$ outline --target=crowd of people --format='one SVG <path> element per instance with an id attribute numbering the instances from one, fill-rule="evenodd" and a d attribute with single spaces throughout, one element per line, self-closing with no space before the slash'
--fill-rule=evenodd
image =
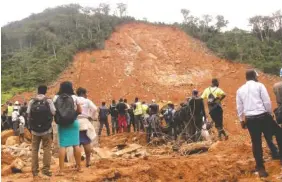
<path id="1" fill-rule="evenodd" d="M 90 167 L 91 142 L 97 137 L 101 136 L 103 128 L 105 125 L 107 135 L 113 135 L 124 132 L 146 132 L 147 142 L 161 133 L 166 132 L 163 128 L 167 128 L 167 134 L 175 139 L 181 135 L 181 131 L 185 128 L 190 128 L 191 136 L 197 135 L 202 128 L 203 124 L 207 121 L 204 100 L 207 100 L 210 117 L 218 132 L 218 139 L 221 141 L 223 136 L 226 141 L 228 136 L 223 126 L 223 108 L 221 102 L 227 96 L 219 86 L 219 79 L 212 79 L 211 85 L 203 91 L 201 97 L 198 90 L 193 90 L 191 97 L 187 98 L 176 110 L 174 104 L 170 101 L 168 101 L 165 108 L 160 108 L 156 101 L 152 99 L 151 103 L 141 102 L 137 96 L 133 103 L 129 104 L 127 100 L 121 97 L 117 103 L 114 99 L 108 107 L 104 100 L 98 108 L 87 96 L 87 89 L 79 87 L 75 93 L 71 82 L 61 82 L 59 91 L 53 99 L 46 97 L 47 86 L 43 85 L 38 87 L 38 94 L 27 103 L 20 105 L 18 101 L 13 104 L 7 102 L 7 108 L 2 115 L 2 129 L 12 128 L 15 134 L 19 136 L 22 143 L 23 139 L 24 127 L 28 128 L 32 135 L 32 172 L 34 177 L 39 177 L 38 153 L 41 141 L 43 149 L 43 166 L 42 171 L 43 177 L 50 177 L 52 174 L 50 170 L 51 152 L 51 146 L 53 138 L 53 132 L 52 123 L 54 119 L 58 129 L 59 159 L 59 170 L 56 175 L 64 175 L 64 165 L 67 147 L 73 147 L 77 171 L 81 171 L 81 150 L 80 146 L 83 146 L 86 157 L 86 167 Z M 238 90 L 236 99 L 238 113 L 241 123 L 243 129 L 248 128 L 251 138 L 256 165 L 256 169 L 261 177 L 267 176 L 263 163 L 261 134 L 263 133 L 272 154 L 273 159 L 280 159 L 282 164 L 282 132 L 280 127 L 277 123 L 281 124 L 282 112 L 282 83 L 277 84 L 274 90 L 277 97 L 277 102 L 279 107 L 275 110 L 276 122 L 272 116 L 271 104 L 269 96 L 266 89 L 262 83 L 258 82 L 258 78 L 257 73 L 253 70 L 248 70 L 246 74 L 247 83 Z M 189 107 L 189 116 L 193 122 L 192 124 L 181 121 L 186 119 L 181 110 L 186 111 Z M 99 128 L 92 123 L 96 118 L 96 114 L 98 114 Z M 272 138 L 275 134 L 278 144 L 278 148 L 273 144 Z M 108 119 L 110 117 L 111 125 L 111 130 Z"/>

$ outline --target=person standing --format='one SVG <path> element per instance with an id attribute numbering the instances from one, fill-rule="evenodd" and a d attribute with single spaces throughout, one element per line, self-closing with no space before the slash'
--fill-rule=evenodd
<path id="1" fill-rule="evenodd" d="M 79 105 L 77 97 L 74 93 L 73 87 L 71 82 L 67 81 L 61 83 L 59 91 L 53 100 L 56 109 L 55 120 L 58 126 L 59 149 L 59 163 L 60 169 L 56 175 L 60 176 L 64 175 L 64 165 L 66 153 L 66 147 L 73 147 L 76 164 L 76 170 L 81 172 L 81 151 L 80 146 L 79 135 L 80 127 L 77 118 L 78 115 L 81 114 L 81 106 Z"/>
<path id="2" fill-rule="evenodd" d="M 150 103 L 149 108 L 149 113 L 150 115 L 155 114 L 157 114 L 159 111 L 159 106 L 153 98 L 151 105 Z"/>
<path id="3" fill-rule="evenodd" d="M 127 105 L 124 103 L 122 97 L 119 101 L 118 105 L 117 103 L 118 117 L 118 123 L 119 133 L 125 132 L 127 127 L 127 115 L 126 111 L 127 109 Z"/>
<path id="4" fill-rule="evenodd" d="M 165 112 L 164 111 L 164 116 L 166 123 L 167 124 L 170 136 L 173 136 L 176 141 L 176 126 L 174 122 L 174 116 L 175 112 L 174 105 L 171 101 L 168 101 L 168 106 Z"/>
<path id="5" fill-rule="evenodd" d="M 26 122 L 27 120 L 27 112 L 26 114 L 27 108 L 27 102 L 24 102 L 23 106 L 21 106 L 20 110 L 21 116 L 23 116 Z M 29 128 L 28 124 L 29 123 L 25 122 L 25 126 L 28 128 Z"/>
<path id="6" fill-rule="evenodd" d="M 191 109 L 192 117 L 192 121 L 190 126 L 188 126 L 189 132 L 190 133 L 193 135 L 192 140 L 196 142 L 197 141 L 200 139 L 202 127 L 203 125 L 203 119 L 206 120 L 206 116 L 203 99 L 202 98 L 198 96 L 198 90 L 194 89 L 192 92 L 192 97 L 189 99 L 188 104 L 188 105 Z"/>
<path id="7" fill-rule="evenodd" d="M 144 129 L 142 121 L 142 106 L 141 101 L 140 103 L 138 97 L 135 98 L 134 109 L 134 113 L 135 123 L 138 133 L 140 129 L 143 130 L 144 130 Z"/>
<path id="8" fill-rule="evenodd" d="M 24 133 L 25 121 L 26 121 L 22 113 L 20 113 L 19 120 L 19 139 L 20 143 L 23 143 L 24 141 Z"/>
<path id="9" fill-rule="evenodd" d="M 15 136 L 17 136 L 18 134 L 17 130 L 18 132 L 19 122 L 19 116 L 20 116 L 19 112 L 19 108 L 16 106 L 15 105 L 12 113 L 12 126 L 14 133 Z"/>
<path id="10" fill-rule="evenodd" d="M 118 116 L 118 112 L 116 106 L 116 101 L 114 100 L 112 100 L 112 104 L 110 106 L 109 111 L 111 115 L 112 132 L 112 136 L 113 135 L 118 132 L 118 124 L 117 120 Z"/>
<path id="11" fill-rule="evenodd" d="M 32 136 L 32 173 L 35 178 L 38 177 L 39 169 L 38 156 L 40 144 L 42 140 L 43 150 L 43 166 L 42 171 L 43 175 L 50 177 L 52 174 L 50 170 L 51 157 L 51 153 L 52 135 L 51 137 L 52 129 L 52 125 L 53 117 L 55 113 L 56 109 L 51 99 L 50 99 L 45 96 L 47 92 L 47 86 L 42 85 L 38 87 L 37 96 L 29 101 L 27 109 L 27 116 Z"/>
<path id="12" fill-rule="evenodd" d="M 247 70 L 246 74 L 246 78 L 247 82 L 237 90 L 236 100 L 238 116 L 241 124 L 242 128 L 247 128 L 249 132 L 251 137 L 253 153 L 256 163 L 256 169 L 258 172 L 260 177 L 268 177 L 267 171 L 266 173 L 263 159 L 262 140 L 262 132 L 266 138 L 272 135 L 272 125 L 273 119 L 271 115 L 272 112 L 271 107 L 271 103 L 269 95 L 264 85 L 257 81 L 257 73 L 253 70 Z"/>
<path id="13" fill-rule="evenodd" d="M 9 102 L 7 108 L 7 121 L 8 123 L 10 128 L 12 129 L 13 128 L 12 117 L 13 110 L 13 106 L 11 102 Z"/>
<path id="14" fill-rule="evenodd" d="M 221 101 L 227 96 L 221 88 L 219 88 L 219 83 L 218 79 L 214 78 L 213 80 L 212 78 L 212 85 L 204 90 L 204 91 L 201 97 L 208 100 L 208 103 L 209 113 L 211 117 L 211 118 L 215 123 L 215 127 L 217 128 L 218 132 L 218 136 L 219 140 L 222 140 L 222 135 L 224 135 L 226 141 L 228 138 L 228 136 L 225 131 L 223 127 L 223 111 Z"/>
<path id="15" fill-rule="evenodd" d="M 97 110 L 96 106 L 91 100 L 87 99 L 87 90 L 83 88 L 79 87 L 76 92 L 78 97 L 77 98 L 79 104 L 81 105 L 82 113 L 77 117 L 79 122 L 80 130 L 79 137 L 80 141 L 80 145 L 82 145 L 84 149 L 86 157 L 86 167 L 90 167 L 91 147 L 91 141 L 95 140 L 96 134 L 94 127 L 90 121 L 91 120 L 95 118 L 95 114 Z"/>
<path id="16" fill-rule="evenodd" d="M 129 115 L 130 117 L 130 121 L 128 125 L 128 132 L 132 131 L 131 130 L 131 124 L 133 127 L 134 132 L 136 132 L 136 128 L 134 114 L 133 107 L 134 109 L 134 104 L 131 104 L 129 109 L 128 110 Z"/>
<path id="17" fill-rule="evenodd" d="M 127 99 L 124 99 L 124 102 L 126 106 L 126 112 L 127 126 L 127 132 L 130 132 L 131 121 L 131 117 L 130 113 L 131 111 L 131 106 L 127 103 Z M 134 124 L 133 125 L 134 127 Z"/>
<path id="18" fill-rule="evenodd" d="M 100 107 L 99 108 L 99 114 L 98 118 L 100 123 L 100 127 L 99 130 L 98 135 L 101 136 L 101 133 L 104 125 L 105 125 L 107 132 L 107 136 L 110 136 L 110 132 L 108 120 L 109 109 L 106 106 L 106 102 L 102 102 L 102 106 Z"/>

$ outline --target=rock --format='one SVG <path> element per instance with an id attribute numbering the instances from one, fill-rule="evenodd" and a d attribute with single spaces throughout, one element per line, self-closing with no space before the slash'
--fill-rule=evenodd
<path id="1" fill-rule="evenodd" d="M 105 159 L 106 158 L 112 158 L 113 154 L 114 153 L 109 150 L 105 148 L 93 148 L 93 149 L 97 154 L 98 156 Z"/>
<path id="2" fill-rule="evenodd" d="M 16 155 L 19 157 L 25 156 L 26 155 L 26 151 L 23 150 L 21 151 Z"/>
<path id="3" fill-rule="evenodd" d="M 175 63 L 176 64 L 180 64 L 182 62 L 180 60 L 176 60 Z"/>
<path id="4" fill-rule="evenodd" d="M 137 137 L 135 137 L 131 140 L 134 142 L 138 141 L 137 140 Z"/>
<path id="5" fill-rule="evenodd" d="M 13 146 L 17 144 L 19 144 L 19 137 L 17 136 L 11 136 L 7 138 L 6 142 L 6 146 Z"/>
<path id="6" fill-rule="evenodd" d="M 8 137 L 13 136 L 14 136 L 14 131 L 12 130 L 5 130 L 1 132 L 1 144 L 5 144 Z"/>
<path id="7" fill-rule="evenodd" d="M 23 148 L 27 148 L 29 145 L 26 143 L 24 142 L 20 144 L 19 147 Z"/>
<path id="8" fill-rule="evenodd" d="M 12 164 L 13 166 L 14 167 L 18 169 L 22 169 L 25 165 L 25 161 L 24 163 L 20 158 L 16 158 L 18 159 L 14 160 Z"/>

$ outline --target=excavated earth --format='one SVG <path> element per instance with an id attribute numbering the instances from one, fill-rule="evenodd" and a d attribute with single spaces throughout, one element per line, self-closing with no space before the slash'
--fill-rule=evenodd
<path id="1" fill-rule="evenodd" d="M 105 44 L 105 49 L 87 52 L 80 52 L 74 58 L 73 64 L 61 74 L 57 81 L 50 85 L 48 94 L 51 98 L 58 90 L 60 82 L 67 80 L 71 80 L 76 88 L 81 87 L 87 88 L 89 97 L 98 105 L 104 100 L 108 103 L 113 99 L 126 98 L 131 102 L 137 96 L 148 103 L 151 99 L 162 100 L 170 100 L 176 103 L 184 101 L 186 97 L 190 96 L 192 89 L 196 88 L 201 92 L 210 85 L 210 80 L 216 76 L 220 81 L 220 87 L 226 92 L 227 96 L 223 103 L 224 113 L 224 125 L 230 135 L 229 141 L 218 142 L 212 149 L 205 153 L 188 156 L 181 156 L 175 153 L 165 153 L 149 156 L 145 158 L 123 159 L 111 159 L 95 160 L 90 168 L 83 168 L 83 173 L 70 172 L 66 177 L 52 177 L 51 181 L 172 181 L 247 181 L 261 181 L 257 176 L 251 173 L 255 165 L 251 150 L 251 145 L 248 133 L 240 128 L 236 115 L 235 95 L 237 90 L 245 81 L 245 72 L 250 66 L 221 59 L 212 54 L 202 43 L 188 36 L 176 27 L 148 25 L 150 24 L 131 23 L 118 27 Z M 266 168 L 270 175 L 266 181 L 281 181 L 281 170 L 278 161 L 270 160 L 269 150 L 264 145 Z M 121 138 L 128 138 L 129 144 L 133 135 L 138 138 L 141 144 L 145 146 L 144 135 L 137 135 L 130 133 L 125 133 L 101 138 L 101 145 L 112 147 Z M 274 83 L 280 81 L 278 77 L 270 76 L 259 72 L 259 80 L 266 85 L 273 102 L 273 107 L 276 106 L 272 88 Z M 4 176 L 2 181 L 31 181 L 33 176 L 29 173 Z M 21 101 L 30 99 L 35 93 L 23 93 L 12 99 Z M 55 172 L 58 166 L 53 166 Z M 151 146 L 147 149 L 153 150 Z"/>

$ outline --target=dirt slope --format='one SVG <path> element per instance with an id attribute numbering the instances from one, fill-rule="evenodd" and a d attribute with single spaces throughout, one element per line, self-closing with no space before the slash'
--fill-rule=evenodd
<path id="1" fill-rule="evenodd" d="M 183 32 L 173 27 L 148 25 L 146 24 L 127 24 L 118 28 L 106 42 L 105 46 L 105 50 L 78 53 L 74 58 L 73 65 L 63 73 L 57 81 L 51 86 L 48 95 L 52 96 L 58 91 L 59 83 L 66 80 L 72 81 L 77 89 L 79 86 L 87 88 L 89 97 L 97 104 L 100 104 L 102 100 L 106 100 L 109 104 L 112 98 L 117 99 L 121 97 L 126 98 L 131 102 L 137 95 L 142 100 L 149 101 L 153 98 L 157 100 L 171 100 L 175 102 L 182 102 L 186 97 L 191 95 L 191 90 L 195 88 L 201 91 L 205 88 L 210 85 L 210 80 L 214 77 L 220 78 L 220 86 L 228 95 L 224 103 L 225 115 L 227 126 L 236 119 L 235 108 L 235 95 L 237 90 L 245 81 L 244 77 L 247 66 L 245 65 L 232 63 L 218 58 L 210 53 L 202 43 L 188 36 Z M 259 80 L 266 85 L 273 101 L 272 85 L 279 79 L 271 76 L 260 74 Z M 12 100 L 18 100 L 29 99 L 35 93 L 23 93 Z M 228 129 L 233 132 L 232 123 Z"/>
<path id="2" fill-rule="evenodd" d="M 103 99 L 109 103 L 112 98 L 117 99 L 121 97 L 126 98 L 131 102 L 137 96 L 146 101 L 153 99 L 160 100 L 171 100 L 175 102 L 180 102 L 190 95 L 192 89 L 196 88 L 202 92 L 204 88 L 210 85 L 210 81 L 214 76 L 220 79 L 220 87 L 227 93 L 227 97 L 223 103 L 224 109 L 224 120 L 227 130 L 231 135 L 231 140 L 226 142 L 223 148 L 215 153 L 208 153 L 202 158 L 192 157 L 196 165 L 190 164 L 190 158 L 175 158 L 162 159 L 143 161 L 132 162 L 128 161 L 124 164 L 118 161 L 105 162 L 101 161 L 102 165 L 113 165 L 109 169 L 114 170 L 118 168 L 126 171 L 121 181 L 137 179 L 137 181 L 148 181 L 152 180 L 171 181 L 212 181 L 227 180 L 231 181 L 239 178 L 243 181 L 257 180 L 254 176 L 245 174 L 245 170 L 251 170 L 254 166 L 252 159 L 250 142 L 246 131 L 242 131 L 236 123 L 237 118 L 236 114 L 235 95 L 237 90 L 245 81 L 245 72 L 248 67 L 247 65 L 237 64 L 218 58 L 210 53 L 202 43 L 188 36 L 184 32 L 172 27 L 132 23 L 119 27 L 106 42 L 104 50 L 88 52 L 81 52 L 76 55 L 72 66 L 64 72 L 56 82 L 50 86 L 49 96 L 53 96 L 58 91 L 59 83 L 66 80 L 72 81 L 77 89 L 79 86 L 87 88 L 89 97 L 98 105 Z M 272 92 L 272 87 L 275 82 L 279 81 L 279 78 L 260 73 L 259 80 L 266 85 L 266 86 L 274 102 L 274 96 Z M 141 167 L 139 176 L 128 171 L 124 166 L 133 167 Z M 193 170 L 187 172 L 187 169 L 191 169 L 200 165 L 204 165 L 200 170 L 205 174 L 202 178 Z M 29 99 L 34 93 L 24 93 L 14 98 L 13 100 Z M 277 175 L 278 164 L 272 162 L 266 165 L 272 166 L 271 174 Z M 172 176 L 163 176 L 169 169 L 174 171 Z M 236 163 L 239 159 L 245 161 L 244 165 Z M 206 174 L 203 172 L 211 168 L 212 172 Z M 167 169 L 157 164 L 170 166 Z M 141 180 L 144 174 L 147 180 Z M 212 162 L 208 166 L 205 161 Z M 217 164 L 223 172 L 217 169 Z M 169 161 L 173 161 L 173 164 L 168 164 Z M 103 167 L 100 171 L 109 168 Z M 219 155 L 220 160 L 214 156 Z M 212 180 L 206 180 L 209 176 Z M 99 179 L 92 181 L 99 181 Z"/>

